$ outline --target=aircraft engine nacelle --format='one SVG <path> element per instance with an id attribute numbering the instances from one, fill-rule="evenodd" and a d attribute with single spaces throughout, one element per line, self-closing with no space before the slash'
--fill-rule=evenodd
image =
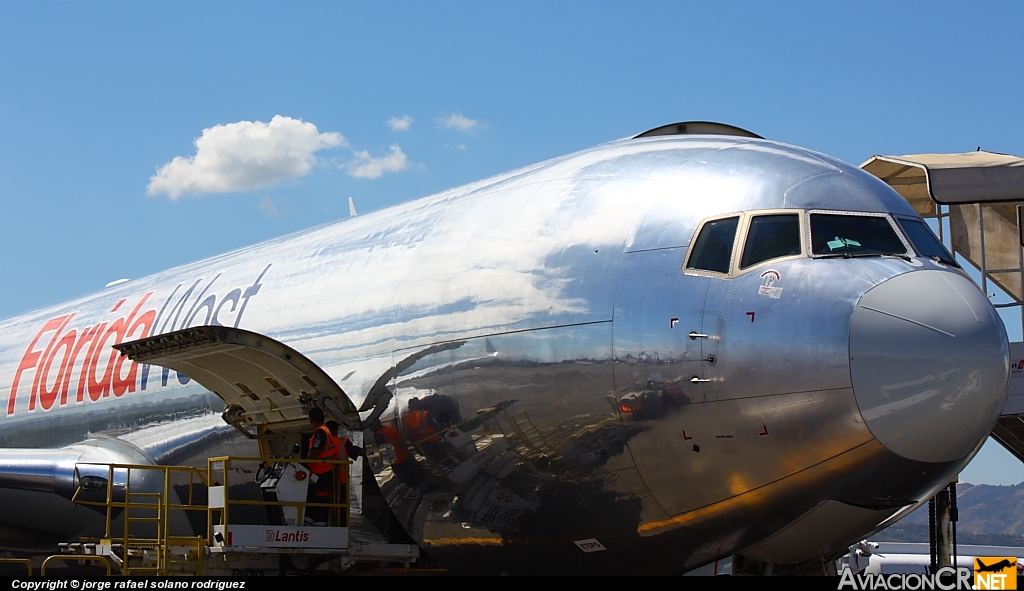
<path id="1" fill-rule="evenodd" d="M 110 486 L 113 502 L 123 502 L 126 486 L 135 492 L 158 492 L 162 490 L 162 480 L 157 472 L 134 472 L 129 483 L 123 470 L 114 470 L 112 483 L 109 465 L 152 465 L 151 461 L 135 447 L 114 438 L 104 438 L 56 449 L 8 449 L 0 458 L 0 506 L 18 508 L 0 513 L 0 547 L 23 552 L 52 551 L 59 542 L 75 541 L 80 537 L 102 537 L 105 527 L 105 509 L 99 506 L 71 502 L 77 493 L 77 499 L 94 503 L 104 503 Z M 123 527 L 119 517 L 112 522 L 114 527 Z"/>

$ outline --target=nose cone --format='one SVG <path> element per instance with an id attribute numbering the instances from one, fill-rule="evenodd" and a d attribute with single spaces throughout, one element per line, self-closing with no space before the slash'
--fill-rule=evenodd
<path id="1" fill-rule="evenodd" d="M 851 376 L 857 403 L 871 433 L 890 450 L 908 459 L 929 462 L 947 462 L 964 458 L 988 435 L 1005 402 L 1009 376 L 1009 350 L 1004 326 L 985 297 L 968 278 L 949 272 L 922 270 L 899 275 L 882 283 L 865 293 L 856 307 L 852 321 L 850 341 Z"/>

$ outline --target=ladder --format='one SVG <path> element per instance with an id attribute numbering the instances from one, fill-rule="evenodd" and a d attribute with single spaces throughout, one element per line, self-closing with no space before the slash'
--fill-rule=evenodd
<path id="1" fill-rule="evenodd" d="M 552 445 L 530 418 L 526 411 L 522 411 L 509 415 L 508 417 L 518 439 L 542 456 L 550 458 L 552 460 L 557 459 L 558 455 L 558 450 L 556 446 Z"/>
<path id="2" fill-rule="evenodd" d="M 71 545 L 85 553 L 108 557 L 119 569 L 122 575 L 140 575 L 163 576 L 171 574 L 201 574 L 204 549 L 209 543 L 206 536 L 182 536 L 172 534 L 171 516 L 175 512 L 187 512 L 208 513 L 208 506 L 195 504 L 195 488 L 207 485 L 207 474 L 195 468 L 184 466 L 161 466 L 129 464 L 92 464 L 106 469 L 104 500 L 100 501 L 90 498 L 80 485 L 72 499 L 75 503 L 103 508 L 105 512 L 105 529 L 102 539 L 83 539 L 81 544 Z M 177 497 L 172 490 L 172 483 L 175 479 L 183 483 L 188 493 L 185 502 L 176 502 Z M 79 464 L 76 468 L 76 479 L 82 483 L 81 468 L 90 464 Z M 120 517 L 120 528 L 115 524 Z"/>
<path id="3" fill-rule="evenodd" d="M 126 485 L 123 508 L 123 537 L 119 538 L 123 550 L 122 563 L 122 574 L 127 575 L 165 575 L 165 552 L 166 548 L 160 535 L 165 523 L 163 495 L 159 492 L 134 492 Z M 139 537 L 136 532 L 153 530 L 153 537 Z"/>

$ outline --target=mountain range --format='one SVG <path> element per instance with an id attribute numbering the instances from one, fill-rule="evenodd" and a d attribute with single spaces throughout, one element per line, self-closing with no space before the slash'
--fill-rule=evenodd
<path id="1" fill-rule="evenodd" d="M 1024 546 L 1024 482 L 1016 485 L 1001 486 L 995 485 L 975 485 L 960 482 L 957 486 L 957 503 L 959 518 L 956 527 L 958 544 Z M 898 542 L 928 542 L 928 508 L 926 503 L 897 523 L 871 537 L 872 540 Z"/>

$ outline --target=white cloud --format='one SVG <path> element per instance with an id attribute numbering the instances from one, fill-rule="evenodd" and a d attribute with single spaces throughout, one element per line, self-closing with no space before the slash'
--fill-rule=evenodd
<path id="1" fill-rule="evenodd" d="M 407 169 L 409 165 L 407 158 L 398 145 L 390 145 L 390 151 L 388 155 L 377 158 L 372 157 L 368 151 L 355 152 L 356 158 L 345 165 L 349 175 L 356 178 L 374 179 L 379 178 L 386 172 L 396 172 Z"/>
<path id="2" fill-rule="evenodd" d="M 468 118 L 458 113 L 451 113 L 453 114 L 440 116 L 434 120 L 441 126 L 448 129 L 454 129 L 465 132 L 469 132 L 483 128 L 482 122 L 478 120 Z"/>
<path id="3" fill-rule="evenodd" d="M 404 131 L 409 130 L 413 120 L 410 116 L 406 115 L 400 118 L 392 117 L 386 121 L 393 131 Z"/>
<path id="4" fill-rule="evenodd" d="M 277 115 L 269 123 L 244 121 L 216 126 L 202 130 L 202 136 L 195 141 L 196 155 L 189 157 L 177 157 L 159 168 L 146 187 L 149 195 L 166 194 L 173 200 L 181 196 L 253 190 L 274 184 L 284 179 L 297 178 L 306 175 L 312 168 L 315 152 L 323 149 L 347 145 L 343 135 L 334 132 L 320 133 L 314 124 L 291 118 Z"/>
<path id="5" fill-rule="evenodd" d="M 269 218 L 282 217 L 287 215 L 287 202 L 282 198 L 280 203 L 281 207 L 280 209 L 268 195 L 266 194 L 258 205 L 258 209 Z"/>

